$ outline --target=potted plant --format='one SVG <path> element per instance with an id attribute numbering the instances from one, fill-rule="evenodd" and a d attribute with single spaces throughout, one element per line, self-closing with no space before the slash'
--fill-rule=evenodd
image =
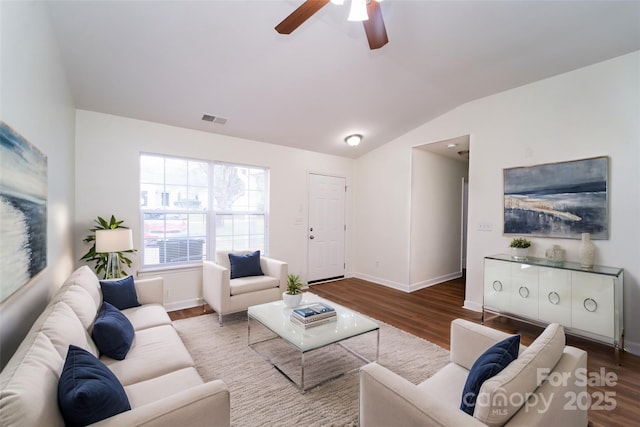
<path id="1" fill-rule="evenodd" d="M 96 275 L 100 276 L 103 272 L 104 274 L 103 279 L 116 279 L 119 277 L 111 277 L 107 267 L 108 261 L 108 253 L 96 253 L 95 238 L 95 234 L 96 230 L 104 230 L 122 228 L 129 228 L 122 226 L 123 221 L 119 221 L 112 215 L 109 221 L 107 221 L 101 217 L 94 220 L 95 226 L 89 230 L 93 233 L 84 238 L 83 242 L 88 243 L 92 243 L 92 247 L 88 251 L 80 260 L 83 261 L 90 262 L 95 261 L 94 269 L 96 270 Z M 120 252 L 117 252 L 119 265 L 124 264 L 131 268 L 132 260 L 124 255 L 124 253 L 135 253 L 136 249 L 133 249 Z M 120 268 L 119 273 L 120 277 L 125 277 L 128 275 L 124 269 Z"/>
<path id="2" fill-rule="evenodd" d="M 524 238 L 515 238 L 510 242 L 511 254 L 512 258 L 519 260 L 524 260 L 527 258 L 531 244 L 531 242 Z"/>
<path id="3" fill-rule="evenodd" d="M 283 294 L 283 300 L 286 306 L 292 308 L 297 307 L 300 303 L 302 299 L 302 288 L 304 284 L 300 280 L 299 275 L 292 274 L 288 274 L 287 279 L 287 290 Z"/>

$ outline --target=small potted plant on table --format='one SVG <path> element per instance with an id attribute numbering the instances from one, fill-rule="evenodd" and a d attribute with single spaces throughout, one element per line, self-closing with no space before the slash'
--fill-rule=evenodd
<path id="1" fill-rule="evenodd" d="M 287 278 L 287 290 L 283 294 L 283 300 L 286 306 L 292 308 L 297 307 L 300 303 L 302 299 L 302 290 L 303 284 L 300 280 L 299 275 L 289 274 Z"/>
<path id="2" fill-rule="evenodd" d="M 514 238 L 510 244 L 511 252 L 511 256 L 516 260 L 526 260 L 529 253 L 529 249 L 532 243 L 528 240 L 523 238 Z"/>

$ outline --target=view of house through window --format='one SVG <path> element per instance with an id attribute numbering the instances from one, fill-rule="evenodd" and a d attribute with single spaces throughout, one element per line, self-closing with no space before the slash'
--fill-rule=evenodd
<path id="1" fill-rule="evenodd" d="M 212 257 L 215 250 L 235 250 L 248 249 L 266 251 L 268 169 L 262 168 L 149 154 L 143 154 L 140 158 L 140 185 L 141 227 L 144 231 L 142 253 L 143 267 L 188 264 Z"/>

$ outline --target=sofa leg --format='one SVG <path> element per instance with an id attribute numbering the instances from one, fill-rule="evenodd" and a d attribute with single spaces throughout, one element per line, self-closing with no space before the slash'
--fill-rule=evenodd
<path id="1" fill-rule="evenodd" d="M 223 316 L 222 314 L 218 314 L 219 320 L 219 326 L 222 327 L 223 325 Z"/>

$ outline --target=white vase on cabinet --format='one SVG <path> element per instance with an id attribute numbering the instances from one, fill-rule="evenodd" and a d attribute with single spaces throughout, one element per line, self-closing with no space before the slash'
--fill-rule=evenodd
<path id="1" fill-rule="evenodd" d="M 594 260 L 595 256 L 596 248 L 590 238 L 590 233 L 582 233 L 582 239 L 580 247 L 579 252 L 580 265 L 585 268 L 592 268 L 594 264 Z"/>

